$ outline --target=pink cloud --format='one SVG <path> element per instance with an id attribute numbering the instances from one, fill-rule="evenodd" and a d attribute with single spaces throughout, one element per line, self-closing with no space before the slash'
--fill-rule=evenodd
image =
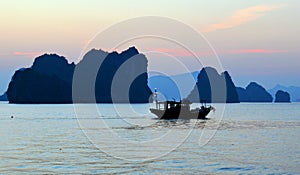
<path id="1" fill-rule="evenodd" d="M 258 6 L 255 6 L 239 10 L 233 13 L 233 15 L 225 19 L 221 22 L 213 24 L 209 26 L 202 31 L 207 32 L 211 32 L 224 29 L 227 29 L 242 25 L 242 24 L 250 22 L 255 20 L 265 15 L 266 12 L 274 10 L 280 8 L 284 7 L 286 5 L 262 5 Z"/>
<path id="2" fill-rule="evenodd" d="M 214 52 L 212 51 L 202 51 L 194 53 L 187 50 L 179 49 L 160 48 L 153 48 L 155 49 L 151 49 L 151 51 L 162 53 L 165 53 L 174 56 L 183 56 L 181 57 L 190 56 L 209 56 L 214 55 Z M 220 55 L 229 54 L 248 54 L 259 53 L 263 54 L 282 53 L 286 53 L 289 51 L 285 50 L 278 50 L 260 49 L 241 49 L 237 50 L 220 50 L 215 52 Z"/>
<path id="3" fill-rule="evenodd" d="M 211 55 L 214 53 L 211 51 L 206 51 L 198 52 L 194 53 L 190 51 L 182 49 L 177 49 L 161 48 L 155 48 L 150 51 L 160 52 L 158 53 L 164 53 L 174 56 L 206 56 Z"/>
<path id="4" fill-rule="evenodd" d="M 23 56 L 36 56 L 41 55 L 45 52 L 23 52 L 17 51 L 13 53 L 14 55 Z"/>
<path id="5" fill-rule="evenodd" d="M 185 50 L 174 49 L 164 48 L 153 48 L 155 49 L 151 50 L 156 52 L 169 54 L 173 56 L 192 56 L 194 55 L 190 52 Z"/>
<path id="6" fill-rule="evenodd" d="M 289 51 L 285 50 L 275 50 L 259 49 L 249 49 L 245 50 L 231 50 L 223 51 L 223 53 L 233 54 L 248 53 L 262 53 L 266 54 L 271 53 L 286 53 Z M 222 51 L 221 52 L 222 54 Z"/>

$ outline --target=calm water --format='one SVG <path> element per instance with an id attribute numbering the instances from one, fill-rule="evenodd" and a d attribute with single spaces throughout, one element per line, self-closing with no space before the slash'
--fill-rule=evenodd
<path id="1" fill-rule="evenodd" d="M 217 111 L 208 116 L 212 119 L 205 121 L 158 121 L 148 112 L 149 104 L 132 105 L 133 110 L 129 110 L 128 105 L 77 105 L 75 109 L 73 105 L 11 105 L 0 102 L 0 174 L 16 174 L 20 173 L 37 174 L 78 173 L 97 174 L 101 173 L 142 174 L 300 174 L 300 103 L 284 104 L 234 104 L 226 105 L 224 114 L 221 106 L 216 105 Z M 95 113 L 95 108 L 100 113 Z"/>

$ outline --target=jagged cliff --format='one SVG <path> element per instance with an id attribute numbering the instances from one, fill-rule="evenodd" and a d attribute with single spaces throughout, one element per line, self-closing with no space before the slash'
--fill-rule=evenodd
<path id="1" fill-rule="evenodd" d="M 114 52 L 110 53 L 100 50 L 93 49 L 86 54 L 81 62 L 76 65 L 73 63 L 69 64 L 66 58 L 53 54 L 46 54 L 36 58 L 33 64 L 30 68 L 23 69 L 16 71 L 9 85 L 7 92 L 8 99 L 10 103 L 72 103 L 72 84 L 74 71 L 77 67 L 94 60 L 101 60 L 95 82 L 95 95 L 97 103 L 110 103 L 114 102 L 119 103 L 127 102 L 136 103 L 144 103 L 148 102 L 151 92 L 147 84 L 148 77 L 147 70 L 147 61 L 146 57 L 138 52 L 136 48 L 132 47 L 121 53 Z M 82 99 L 82 101 L 76 101 L 79 102 L 96 102 Z M 130 88 L 125 92 L 126 86 Z M 83 82 L 80 86 L 86 86 Z M 86 72 L 88 73 L 88 68 L 86 68 Z"/>
<path id="2" fill-rule="evenodd" d="M 197 79 L 197 82 L 194 88 L 190 94 L 188 95 L 187 99 L 193 102 L 198 102 L 205 101 L 209 103 L 238 103 L 239 101 L 235 86 L 228 72 L 226 71 L 220 74 L 214 68 L 210 67 L 204 67 L 200 72 Z"/>

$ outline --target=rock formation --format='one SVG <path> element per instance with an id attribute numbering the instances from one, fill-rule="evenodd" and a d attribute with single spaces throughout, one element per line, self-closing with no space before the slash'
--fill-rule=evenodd
<path id="1" fill-rule="evenodd" d="M 238 103 L 239 101 L 235 86 L 228 72 L 226 71 L 224 72 L 220 75 L 216 70 L 216 69 L 209 67 L 204 67 L 200 72 L 197 79 L 197 82 L 194 88 L 190 94 L 188 95 L 187 99 L 193 102 L 197 102 L 198 103 L 202 101 L 205 101 L 209 103 Z"/>
<path id="2" fill-rule="evenodd" d="M 300 102 L 300 87 L 294 86 L 287 86 L 277 85 L 273 88 L 268 90 L 273 97 L 275 96 L 278 90 L 280 90 L 288 92 L 290 95 L 291 101 L 294 102 Z"/>
<path id="3" fill-rule="evenodd" d="M 120 53 L 120 54 L 116 52 L 108 53 L 101 50 L 97 50 L 93 49 L 85 55 L 83 59 L 77 66 L 84 68 L 85 65 L 89 65 L 98 59 L 100 64 L 98 68 L 98 72 L 96 77 L 95 87 L 95 91 L 96 101 L 99 103 L 128 103 L 126 102 L 135 103 L 145 103 L 149 102 L 149 98 L 152 93 L 148 85 L 148 75 L 147 71 L 148 61 L 145 55 L 139 53 L 135 47 L 130 47 L 129 49 Z"/>
<path id="4" fill-rule="evenodd" d="M 278 92 L 277 90 L 275 97 L 275 101 L 273 102 L 282 103 L 287 103 L 291 102 L 290 98 L 290 94 L 287 92 L 285 92 L 281 90 L 279 90 Z"/>
<path id="5" fill-rule="evenodd" d="M 147 58 L 142 54 L 140 54 L 133 46 L 127 50 L 120 53 L 114 52 L 110 53 L 94 49 L 87 53 L 81 62 L 76 65 L 73 63 L 69 64 L 66 58 L 53 54 L 46 54 L 36 58 L 33 64 L 30 68 L 22 69 L 16 71 L 10 83 L 7 91 L 7 95 L 10 103 L 72 103 L 72 91 L 73 75 L 76 68 L 80 67 L 86 63 L 93 63 L 94 60 L 99 63 L 99 59 L 102 64 L 98 66 L 93 86 L 96 88 L 93 94 L 97 101 L 94 101 L 89 99 L 75 102 L 91 103 L 89 102 L 106 103 L 124 103 L 128 102 L 133 103 L 144 103 L 148 102 L 151 92 L 147 84 L 148 75 L 147 72 Z M 84 71 L 88 77 L 89 67 L 85 67 Z M 86 85 L 83 80 L 79 85 L 84 87 Z"/>
<path id="6" fill-rule="evenodd" d="M 30 68 L 21 69 L 15 72 L 9 85 L 7 92 L 8 99 L 10 103 L 23 103 L 27 104 L 34 103 L 36 104 L 41 103 L 72 103 L 72 75 L 75 65 L 73 64 L 68 64 L 66 59 L 57 55 L 53 54 L 50 55 L 46 54 L 35 59 L 32 67 Z"/>
<path id="7" fill-rule="evenodd" d="M 273 97 L 266 91 L 266 89 L 254 82 L 251 82 L 245 89 L 240 87 L 238 87 L 236 88 L 239 98 L 240 102 L 271 102 L 273 101 Z"/>

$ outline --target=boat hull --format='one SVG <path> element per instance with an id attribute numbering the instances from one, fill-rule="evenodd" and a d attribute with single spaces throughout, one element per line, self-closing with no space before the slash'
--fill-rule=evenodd
<path id="1" fill-rule="evenodd" d="M 211 108 L 204 108 L 197 110 L 199 109 L 189 110 L 191 111 L 179 110 L 166 110 L 155 109 L 151 108 L 150 111 L 154 114 L 160 119 L 167 119 L 165 120 L 172 119 L 207 119 L 206 117 L 209 113 L 211 110 Z"/>

